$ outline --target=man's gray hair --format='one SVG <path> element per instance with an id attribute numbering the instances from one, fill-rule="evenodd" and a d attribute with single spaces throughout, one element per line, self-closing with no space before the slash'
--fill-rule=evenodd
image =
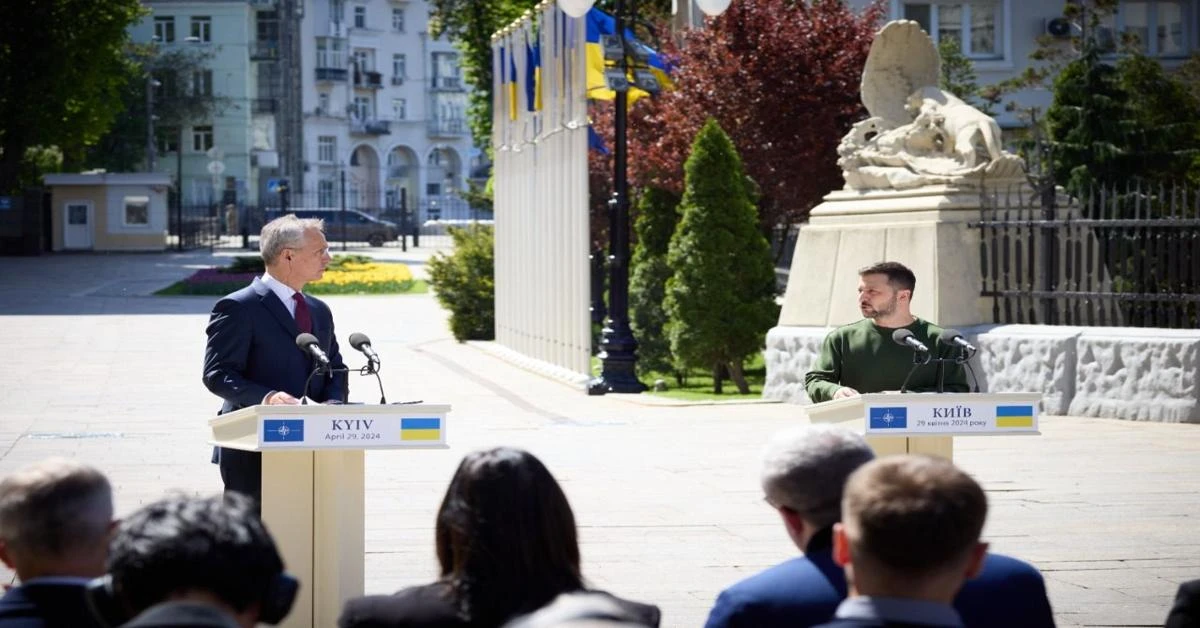
<path id="1" fill-rule="evenodd" d="M 112 488 L 108 480 L 99 470 L 75 461 L 62 458 L 49 458 L 17 471 L 0 481 L 0 536 L 10 549 L 32 559 L 66 558 L 77 552 L 93 551 L 97 544 L 106 544 L 113 516 Z"/>
<path id="2" fill-rule="evenodd" d="M 761 482 L 766 498 L 775 506 L 789 508 L 817 527 L 826 527 L 839 521 L 842 496 L 847 478 L 858 468 L 874 458 L 874 454 L 861 435 L 848 429 L 826 424 L 820 424 L 786 429 L 774 435 L 764 449 Z"/>
<path id="3" fill-rule="evenodd" d="M 260 236 L 260 249 L 262 258 L 267 265 L 272 264 L 282 253 L 285 248 L 298 248 L 303 244 L 306 231 L 312 229 L 324 232 L 324 219 L 315 218 L 301 219 L 292 214 L 288 214 L 268 222 L 262 229 Z"/>

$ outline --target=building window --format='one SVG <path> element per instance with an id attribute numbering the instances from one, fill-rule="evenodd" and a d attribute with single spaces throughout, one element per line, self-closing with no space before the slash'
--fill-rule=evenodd
<path id="1" fill-rule="evenodd" d="M 393 115 L 395 120 L 404 120 L 407 118 L 406 113 L 406 99 L 393 99 L 392 102 Z"/>
<path id="2" fill-rule="evenodd" d="M 179 150 L 179 135 L 180 131 L 179 127 L 157 127 L 155 130 L 158 142 L 157 146 L 160 153 L 170 153 Z"/>
<path id="3" fill-rule="evenodd" d="M 210 124 L 206 126 L 199 126 L 193 127 L 193 150 L 196 152 L 205 152 L 212 148 L 214 144 L 213 128 Z"/>
<path id="4" fill-rule="evenodd" d="M 1097 42 L 1103 50 L 1115 53 L 1121 40 L 1127 40 L 1134 49 L 1145 55 L 1160 57 L 1182 57 L 1187 55 L 1191 45 L 1188 29 L 1185 28 L 1187 11 L 1182 1 L 1152 1 L 1121 2 L 1117 11 L 1104 19 L 1098 29 Z"/>
<path id="5" fill-rule="evenodd" d="M 317 158 L 320 163 L 336 163 L 336 136 L 318 136 L 318 153 Z"/>
<path id="6" fill-rule="evenodd" d="M 154 17 L 154 36 L 156 42 L 163 43 L 173 43 L 175 40 L 175 20 L 174 16 Z"/>
<path id="7" fill-rule="evenodd" d="M 318 205 L 321 207 L 331 207 L 335 206 L 334 199 L 334 192 L 335 190 L 334 181 L 330 180 L 320 180 L 318 183 Z"/>
<path id="8" fill-rule="evenodd" d="M 353 54 L 357 70 L 361 72 L 372 72 L 375 70 L 374 65 L 374 58 L 370 51 L 359 49 L 353 52 Z"/>
<path id="9" fill-rule="evenodd" d="M 330 93 L 322 92 L 318 94 L 318 104 L 317 111 L 318 115 L 327 115 L 330 110 Z"/>
<path id="10" fill-rule="evenodd" d="M 1003 23 L 1003 1 L 981 1 L 949 4 L 905 3 L 903 9 L 905 19 L 917 21 L 926 32 L 930 34 L 935 44 L 947 39 L 953 39 L 958 42 L 962 51 L 967 57 L 975 59 L 1001 59 L 1004 55 L 1001 27 Z"/>
<path id="11" fill-rule="evenodd" d="M 210 97 L 213 95 L 212 80 L 213 75 L 211 70 L 202 70 L 193 72 L 192 79 L 192 96 Z"/>
<path id="12" fill-rule="evenodd" d="M 336 38 L 317 37 L 316 63 L 316 67 L 321 68 L 327 68 L 346 69 L 346 63 L 345 40 Z"/>
<path id="13" fill-rule="evenodd" d="M 66 205 L 68 217 L 67 223 L 70 225 L 87 225 L 88 221 L 89 205 L 85 203 L 70 203 Z"/>
<path id="14" fill-rule="evenodd" d="M 366 7 L 364 6 L 358 5 L 354 7 L 354 19 L 353 24 L 355 28 L 364 29 L 366 28 Z"/>
<path id="15" fill-rule="evenodd" d="M 211 43 L 211 18 L 206 16 L 193 16 L 190 20 L 190 36 L 202 43 Z"/>
<path id="16" fill-rule="evenodd" d="M 405 24 L 404 9 L 401 7 L 394 7 L 392 10 L 392 29 L 397 32 L 405 32 Z"/>
<path id="17" fill-rule="evenodd" d="M 124 224 L 127 226 L 147 226 L 150 224 L 149 215 L 149 196 L 129 196 L 124 198 Z"/>
<path id="18" fill-rule="evenodd" d="M 436 52 L 432 54 L 433 88 L 456 89 L 460 87 L 460 69 L 457 53 Z"/>
<path id="19" fill-rule="evenodd" d="M 371 103 L 369 98 L 365 97 L 355 97 L 353 103 L 352 107 L 354 118 L 358 120 L 365 120 L 369 118 L 371 114 Z"/>
<path id="20" fill-rule="evenodd" d="M 406 56 L 403 54 L 393 54 L 393 65 L 392 72 L 393 76 L 392 85 L 402 85 L 407 74 L 406 69 Z"/>

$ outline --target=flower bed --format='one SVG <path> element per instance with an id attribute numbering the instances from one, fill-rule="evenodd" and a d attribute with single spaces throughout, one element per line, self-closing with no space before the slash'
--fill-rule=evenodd
<path id="1" fill-rule="evenodd" d="M 414 279 L 409 268 L 401 263 L 376 262 L 365 256 L 335 256 L 320 281 L 309 283 L 305 289 L 306 293 L 317 295 L 342 294 L 395 294 L 424 292 L 427 288 L 425 282 Z M 261 271 L 256 271 L 254 260 L 247 258 L 237 258 L 231 266 L 206 268 L 197 271 L 187 278 L 157 292 L 158 295 L 186 295 L 223 296 L 246 286 L 256 277 L 261 275 Z"/>

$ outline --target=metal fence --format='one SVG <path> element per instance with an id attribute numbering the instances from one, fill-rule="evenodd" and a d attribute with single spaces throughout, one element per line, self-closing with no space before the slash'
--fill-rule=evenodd
<path id="1" fill-rule="evenodd" d="M 254 206 L 242 205 L 191 205 L 171 208 L 169 212 L 169 247 L 177 249 L 239 249 L 257 250 L 259 233 L 266 222 L 285 213 L 296 212 L 303 216 L 321 217 L 326 220 L 325 236 L 335 251 L 373 247 L 426 248 L 448 248 L 452 246 L 449 228 L 475 223 L 491 223 L 491 212 L 463 211 L 456 206 L 442 213 L 435 204 L 432 212 L 426 205 L 406 211 L 400 208 L 373 208 L 361 207 L 344 210 L 303 205 L 283 207 L 279 205 Z M 372 219 L 388 223 L 386 227 Z"/>
<path id="2" fill-rule="evenodd" d="M 993 322 L 1140 327 L 1196 328 L 1200 303 L 1200 192 L 1185 185 L 1132 185 L 1096 187 L 1078 199 L 1051 192 L 1042 194 L 1019 190 L 989 191 L 984 194 L 978 226 L 981 237 L 982 296 L 992 298 Z"/>

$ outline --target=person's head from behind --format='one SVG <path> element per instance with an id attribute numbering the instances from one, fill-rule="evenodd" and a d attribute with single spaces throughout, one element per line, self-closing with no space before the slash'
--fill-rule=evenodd
<path id="1" fill-rule="evenodd" d="M 260 252 L 266 267 L 273 277 L 299 291 L 306 283 L 319 280 L 331 260 L 328 244 L 324 234 L 324 223 L 322 219 L 301 219 L 291 213 L 269 221 L 262 229 L 260 236 Z"/>
<path id="2" fill-rule="evenodd" d="M 0 558 L 22 581 L 49 576 L 96 577 L 104 572 L 109 538 L 114 527 L 112 488 L 105 476 L 94 468 L 65 458 L 51 458 L 26 467 L 0 480 Z"/>
<path id="3" fill-rule="evenodd" d="M 864 317 L 876 320 L 886 320 L 909 315 L 911 311 L 911 303 L 915 287 L 915 275 L 909 268 L 898 262 L 884 261 L 863 268 L 859 271 L 858 300 L 861 313 Z"/>
<path id="4" fill-rule="evenodd" d="M 882 458 L 866 464 L 849 477 L 842 503 L 842 522 L 835 526 L 834 559 L 845 568 L 852 595 L 912 598 L 949 603 L 965 580 L 978 574 L 988 545 L 979 541 L 987 512 L 987 500 L 982 488 L 967 474 L 946 460 L 927 456 L 900 455 Z"/>
<path id="5" fill-rule="evenodd" d="M 610 596 L 604 593 L 580 591 L 560 594 L 554 601 L 538 610 L 505 623 L 504 628 L 643 628 L 647 625 L 631 611 L 624 608 Z"/>
<path id="6" fill-rule="evenodd" d="M 497 625 L 511 617 L 543 606 L 560 593 L 581 589 L 580 559 L 574 517 L 565 495 L 549 471 L 536 457 L 519 449 L 497 448 L 468 454 L 460 464 L 446 492 L 437 517 L 436 544 L 443 581 L 447 583 L 461 614 L 473 623 Z"/>
<path id="7" fill-rule="evenodd" d="M 849 429 L 825 424 L 787 428 L 773 435 L 764 450 L 761 479 L 765 500 L 778 511 L 793 542 L 803 551 L 814 534 L 840 520 L 843 489 L 847 478 L 857 469 L 874 458 L 874 454 L 863 438 Z"/>
<path id="8" fill-rule="evenodd" d="M 237 492 L 203 498 L 173 496 L 148 505 L 133 514 L 121 524 L 111 546 L 109 562 L 110 593 L 125 615 L 131 617 L 159 603 L 171 601 L 189 601 L 213 606 L 227 613 L 243 626 L 254 626 L 258 622 L 277 623 L 290 609 L 296 590 L 296 582 L 283 573 L 283 564 L 274 542 L 256 514 L 254 500 Z"/>

